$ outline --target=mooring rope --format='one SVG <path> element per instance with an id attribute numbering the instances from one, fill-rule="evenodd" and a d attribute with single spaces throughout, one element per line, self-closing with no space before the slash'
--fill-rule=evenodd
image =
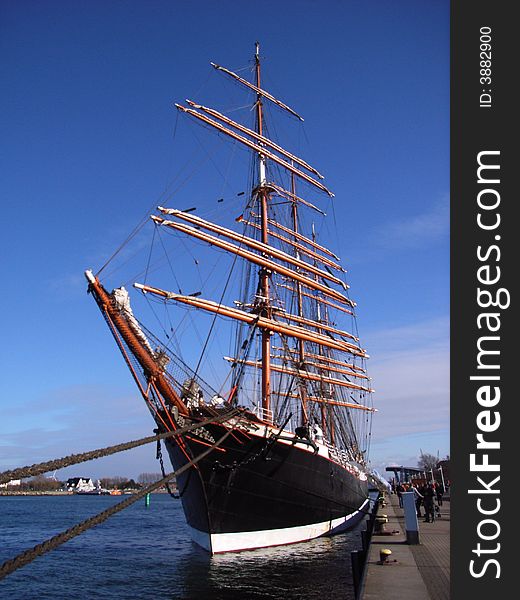
<path id="1" fill-rule="evenodd" d="M 174 478 L 183 473 L 206 456 L 223 442 L 232 432 L 236 426 L 230 429 L 218 440 L 209 448 L 181 467 L 178 470 L 167 475 L 160 480 L 135 493 L 127 499 L 84 521 L 23 552 L 14 558 L 3 563 L 0 567 L 0 580 L 13 572 L 29 563 L 38 557 L 54 549 L 73 538 L 91 528 L 103 522 L 108 518 L 126 508 L 153 491 L 164 485 Z"/>
<path id="2" fill-rule="evenodd" d="M 58 459 L 6 471 L 0 473 L 0 484 L 9 482 L 14 479 L 21 479 L 60 469 L 65 467 L 95 459 L 113 454 L 163 439 L 178 436 L 208 424 L 215 423 L 225 420 L 234 416 L 239 412 L 236 408 L 223 415 L 213 417 L 176 430 L 156 435 L 87 452 L 78 454 L 74 454 Z"/>

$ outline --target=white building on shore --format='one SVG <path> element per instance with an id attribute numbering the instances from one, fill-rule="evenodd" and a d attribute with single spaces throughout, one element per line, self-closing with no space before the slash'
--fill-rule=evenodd
<path id="1" fill-rule="evenodd" d="M 78 493 L 93 492 L 97 489 L 96 486 L 91 478 L 81 477 L 75 477 L 67 480 L 66 487 L 67 491 L 72 492 Z"/>
<path id="2" fill-rule="evenodd" d="M 16 479 L 12 480 L 8 481 L 10 482 L 0 484 L 0 489 L 5 489 L 9 486 L 10 487 L 20 486 L 21 484 L 21 480 L 19 479 Z"/>

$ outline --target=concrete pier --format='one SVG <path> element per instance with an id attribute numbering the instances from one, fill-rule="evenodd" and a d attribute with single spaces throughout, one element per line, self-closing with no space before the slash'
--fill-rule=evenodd
<path id="1" fill-rule="evenodd" d="M 385 495 L 386 506 L 380 508 L 378 514 L 385 513 L 388 519 L 383 532 L 374 533 L 370 545 L 364 579 L 360 592 L 360 600 L 446 600 L 450 599 L 450 502 L 445 500 L 440 508 L 441 517 L 430 523 L 425 523 L 419 517 L 419 544 L 412 544 L 407 543 L 403 508 L 399 508 L 397 495 Z M 386 560 L 381 562 L 381 552 L 384 548 L 391 551 L 391 555 L 384 553 Z"/>

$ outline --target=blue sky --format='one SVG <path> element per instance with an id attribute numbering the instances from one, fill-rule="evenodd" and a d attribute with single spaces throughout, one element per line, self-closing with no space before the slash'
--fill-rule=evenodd
<path id="1" fill-rule="evenodd" d="M 0 435 L 0 470 L 148 435 L 154 426 L 91 299 L 85 294 L 84 268 L 99 268 L 130 231 L 169 191 L 184 207 L 204 200 L 211 188 L 213 197 L 225 196 L 235 211 L 236 194 L 247 181 L 224 179 L 213 142 L 200 142 L 205 135 L 178 118 L 172 103 L 187 97 L 217 106 L 221 96 L 240 113 L 241 92 L 210 67 L 210 60 L 233 69 L 248 67 L 257 39 L 261 44 L 266 87 L 306 117 L 304 126 L 282 125 L 277 134 L 296 133 L 298 152 L 323 172 L 336 197 L 326 208 L 340 230 L 331 245 L 342 257 L 358 308 L 360 334 L 369 353 L 377 408 L 372 437 L 372 462 L 379 470 L 394 462 L 415 465 L 419 451 L 449 455 L 449 2 L 417 0 L 359 2 L 263 1 L 260 10 L 246 2 L 111 1 L 3 2 L 0 9 L 1 140 L 2 252 Z M 158 471 L 152 447 L 64 471 L 59 475 L 136 475 L 144 471 Z M 179 184 L 197 162 L 197 172 L 183 187 Z"/>

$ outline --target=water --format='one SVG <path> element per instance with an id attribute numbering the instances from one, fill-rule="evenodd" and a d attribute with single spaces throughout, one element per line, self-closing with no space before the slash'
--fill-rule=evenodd
<path id="1" fill-rule="evenodd" d="M 0 582 L 0 598 L 19 599 L 77 598 L 82 599 L 175 599 L 190 600 L 265 599 L 272 598 L 318 600 L 350 600 L 354 598 L 351 571 L 350 552 L 361 547 L 360 532 L 364 527 L 363 522 L 351 532 L 328 538 L 320 538 L 307 543 L 211 557 L 191 542 L 180 503 L 165 494 L 152 494 L 149 508 L 142 500 L 12 574 Z M 122 497 L 98 496 L 57 496 L 23 497 L 0 497 L 0 563 L 120 501 Z"/>

